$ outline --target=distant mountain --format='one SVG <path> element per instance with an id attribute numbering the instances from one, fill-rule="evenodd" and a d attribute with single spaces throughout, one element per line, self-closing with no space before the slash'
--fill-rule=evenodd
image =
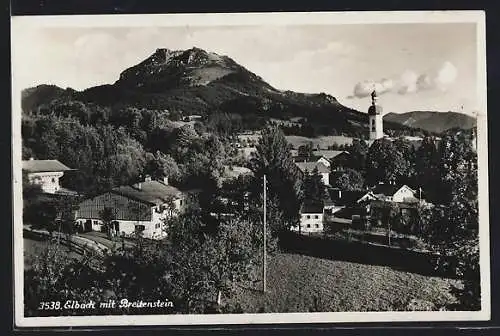
<path id="1" fill-rule="evenodd" d="M 115 83 L 97 86 L 80 91 L 59 88 L 55 86 L 44 85 L 24 90 L 22 106 L 25 113 L 67 100 L 74 100 L 117 109 L 128 106 L 140 107 L 152 110 L 177 111 L 184 115 L 195 115 L 207 116 L 216 111 L 224 112 L 241 116 L 245 127 L 255 127 L 272 118 L 285 120 L 301 116 L 306 122 L 307 127 L 314 129 L 312 133 L 321 134 L 343 134 L 351 136 L 366 135 L 368 118 L 366 114 L 347 107 L 339 103 L 335 97 L 324 93 L 308 94 L 279 90 L 266 83 L 262 78 L 246 69 L 227 56 L 223 56 L 194 47 L 187 50 L 158 49 L 149 57 L 138 64 L 123 71 Z M 409 129 L 404 124 L 385 119 L 385 127 L 389 129 Z"/>
<path id="2" fill-rule="evenodd" d="M 430 132 L 441 133 L 449 129 L 455 128 L 468 129 L 472 128 L 476 126 L 476 119 L 463 113 L 451 112 L 418 111 L 413 111 L 411 112 L 403 113 L 399 114 L 395 113 L 390 113 L 384 116 L 384 122 L 392 122 L 413 128 L 419 128 Z"/>

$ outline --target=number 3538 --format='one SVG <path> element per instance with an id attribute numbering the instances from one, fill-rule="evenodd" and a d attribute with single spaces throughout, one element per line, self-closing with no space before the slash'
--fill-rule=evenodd
<path id="1" fill-rule="evenodd" d="M 61 309 L 61 303 L 58 301 L 50 301 L 48 302 L 40 302 L 39 307 L 38 305 L 38 310 L 56 310 Z"/>

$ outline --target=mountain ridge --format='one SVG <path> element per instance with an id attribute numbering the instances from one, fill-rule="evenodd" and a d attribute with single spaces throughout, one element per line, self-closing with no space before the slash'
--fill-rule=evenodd
<path id="1" fill-rule="evenodd" d="M 195 47 L 185 50 L 173 50 L 165 48 L 158 48 L 148 57 L 137 64 L 122 71 L 114 83 L 95 86 L 79 91 L 69 88 L 63 89 L 53 85 L 43 85 L 23 90 L 23 111 L 27 113 L 58 100 L 76 100 L 108 107 L 127 106 L 157 110 L 177 111 L 184 115 L 194 114 L 208 116 L 216 111 L 232 114 L 239 114 L 245 119 L 259 120 L 258 125 L 270 118 L 286 119 L 301 117 L 321 134 L 335 133 L 356 136 L 366 134 L 368 118 L 367 114 L 343 105 L 333 96 L 325 93 L 313 94 L 278 90 L 266 82 L 259 76 L 243 67 L 229 57 Z M 386 128 L 401 129 L 415 128 L 416 123 L 409 126 L 404 124 L 409 122 L 390 116 L 385 120 Z"/>
<path id="2" fill-rule="evenodd" d="M 384 116 L 384 121 L 395 122 L 410 127 L 423 129 L 429 132 L 441 133 L 449 129 L 455 128 L 470 129 L 476 126 L 476 119 L 473 117 L 464 113 L 449 111 L 444 112 L 432 111 L 408 111 L 410 112 L 396 113 L 389 113 Z"/>

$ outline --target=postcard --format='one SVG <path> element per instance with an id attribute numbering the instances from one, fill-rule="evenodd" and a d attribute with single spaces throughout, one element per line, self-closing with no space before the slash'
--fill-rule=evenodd
<path id="1" fill-rule="evenodd" d="M 345 12 L 26 16 L 12 16 L 12 91 L 15 317 L 16 327 L 83 327 L 87 326 L 285 324 L 354 322 L 481 321 L 490 319 L 489 218 L 486 89 L 485 14 L 480 11 Z"/>

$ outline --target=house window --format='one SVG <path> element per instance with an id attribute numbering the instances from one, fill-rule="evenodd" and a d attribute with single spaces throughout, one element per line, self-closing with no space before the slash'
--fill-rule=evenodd
<path id="1" fill-rule="evenodd" d="M 310 228 L 312 226 L 309 224 L 307 224 L 307 228 Z"/>
<path id="2" fill-rule="evenodd" d="M 179 203 L 182 207 L 183 204 L 183 200 L 180 200 Z"/>
<path id="3" fill-rule="evenodd" d="M 145 230 L 145 226 L 143 225 L 135 225 L 135 230 L 139 232 L 141 232 Z"/>
<path id="4" fill-rule="evenodd" d="M 309 219 L 310 219 L 310 215 L 306 215 L 306 218 Z"/>
<path id="5" fill-rule="evenodd" d="M 98 225 L 99 224 L 97 220 L 94 220 L 93 223 L 94 225 Z"/>
<path id="6" fill-rule="evenodd" d="M 52 183 L 55 183 L 56 182 L 55 178 L 52 178 Z"/>
<path id="7" fill-rule="evenodd" d="M 160 224 L 158 222 L 156 225 L 155 223 L 155 228 L 160 228 Z"/>
<path id="8" fill-rule="evenodd" d="M 314 215 L 314 219 L 318 219 L 320 217 L 318 215 Z"/>
<path id="9" fill-rule="evenodd" d="M 319 224 L 315 224 L 315 227 L 318 228 L 319 228 Z"/>

